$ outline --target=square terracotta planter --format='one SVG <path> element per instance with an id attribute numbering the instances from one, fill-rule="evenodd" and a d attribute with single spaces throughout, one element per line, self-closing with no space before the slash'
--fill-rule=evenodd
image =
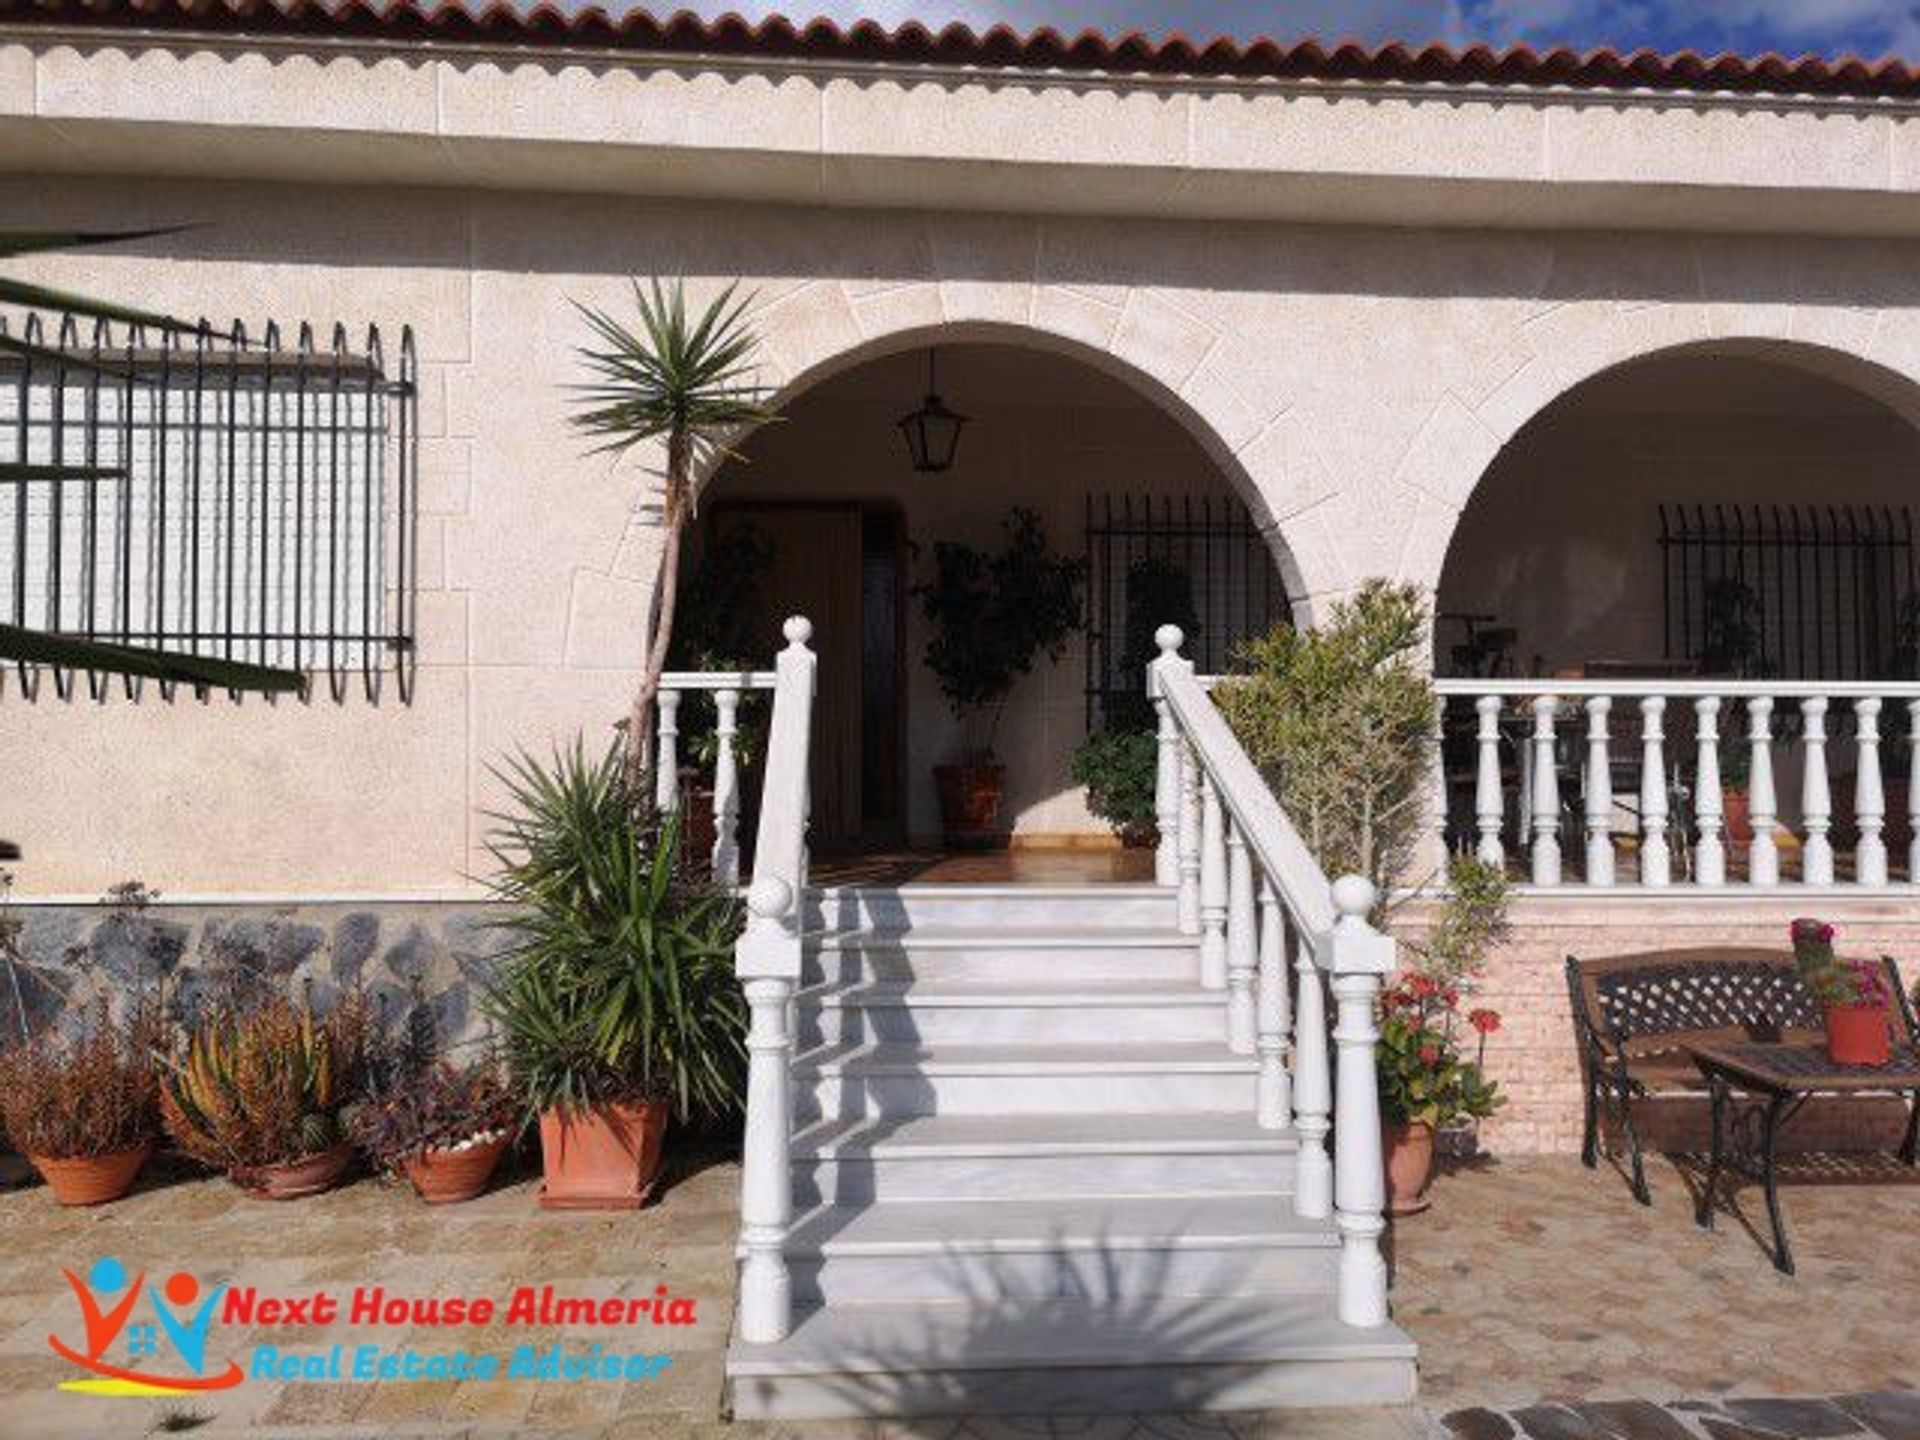
<path id="1" fill-rule="evenodd" d="M 637 1209 L 647 1201 L 660 1168 L 668 1111 L 663 1103 L 607 1104 L 580 1112 L 543 1111 L 540 1120 L 544 1181 L 538 1196 L 542 1209 Z"/>

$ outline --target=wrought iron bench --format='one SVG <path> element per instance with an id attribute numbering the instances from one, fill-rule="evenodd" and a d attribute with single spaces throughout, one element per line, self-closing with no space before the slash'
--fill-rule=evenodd
<path id="1" fill-rule="evenodd" d="M 1747 1042 L 1768 1043 L 1821 1040 L 1822 1010 L 1799 976 L 1790 952 L 1714 947 L 1591 958 L 1567 957 L 1566 973 L 1585 1082 L 1583 1164 L 1592 1169 L 1598 1162 L 1600 1109 L 1605 1105 L 1628 1143 L 1635 1199 L 1651 1204 L 1632 1108 L 1634 1100 L 1680 1095 L 1705 1097 L 1708 1088 L 1689 1046 Z M 1882 959 L 1909 1041 L 1920 1041 L 1920 1033 L 1893 960 Z"/>

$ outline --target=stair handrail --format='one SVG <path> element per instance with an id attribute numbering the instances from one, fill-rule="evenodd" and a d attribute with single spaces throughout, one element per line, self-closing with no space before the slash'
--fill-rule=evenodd
<path id="1" fill-rule="evenodd" d="M 812 713 L 817 667 L 810 621 L 795 615 L 782 626 L 787 645 L 777 657 L 752 881 L 746 896 L 748 919 L 735 948 L 735 968 L 749 1006 L 748 1069 L 742 1161 L 739 1335 L 746 1343 L 772 1343 L 785 1338 L 792 1328 L 791 1282 L 783 1249 L 792 1223 L 791 1154 L 792 1118 L 790 1070 L 794 1043 L 789 1010 L 802 967 Z"/>
<path id="2" fill-rule="evenodd" d="M 1156 801 L 1163 846 L 1155 871 L 1163 884 L 1172 873 L 1181 928 L 1199 935 L 1202 984 L 1229 990 L 1228 1041 L 1234 1050 L 1261 1056 L 1255 1115 L 1263 1126 L 1285 1125 L 1290 1104 L 1300 1138 L 1295 1205 L 1303 1217 L 1333 1217 L 1342 1243 L 1337 1285 L 1337 1314 L 1347 1324 L 1368 1329 L 1387 1322 L 1387 1272 L 1378 1241 L 1384 1229 L 1385 1190 L 1375 1047 L 1379 1037 L 1374 1009 L 1383 979 L 1396 968 L 1395 942 L 1367 920 L 1379 895 L 1363 875 L 1329 878 L 1212 700 L 1210 690 L 1179 651 L 1186 638 L 1178 626 L 1165 625 L 1155 635 L 1160 654 L 1150 665 L 1147 686 L 1159 720 Z M 1294 1006 L 1286 976 L 1282 912 L 1293 927 L 1299 992 Z M 1291 1094 L 1279 1057 L 1289 1021 L 1293 1040 Z M 1337 1023 L 1327 1031 L 1322 975 L 1337 1004 Z M 1328 1034 L 1337 1050 L 1337 1072 L 1328 1076 Z M 1330 1167 L 1326 1143 L 1329 1128 L 1334 1141 Z"/>

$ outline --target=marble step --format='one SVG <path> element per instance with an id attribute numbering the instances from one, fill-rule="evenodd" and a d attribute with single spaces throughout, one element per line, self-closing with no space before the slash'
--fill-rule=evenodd
<path id="1" fill-rule="evenodd" d="M 867 1042 L 946 1044 L 1064 1044 L 1110 1042 L 1225 1042 L 1227 1030 L 1225 992 L 1202 990 L 1194 981 L 1146 979 L 1083 983 L 1066 989 L 1054 983 L 955 981 L 882 981 L 806 988 L 797 995 L 798 1043 L 802 1049 Z"/>
<path id="2" fill-rule="evenodd" d="M 793 1066 L 796 1122 L 804 1126 L 825 1117 L 895 1117 L 957 1113 L 980 1114 L 1206 1112 L 1251 1115 L 1255 1099 L 1255 1060 L 1230 1054 L 1221 1042 L 1063 1045 L 919 1045 L 886 1043 L 824 1047 L 798 1054 Z"/>
<path id="3" fill-rule="evenodd" d="M 1248 1114 L 1104 1113 L 1072 1115 L 935 1115 L 896 1120 L 825 1120 L 795 1135 L 792 1162 L 796 1207 L 925 1199 L 986 1200 L 1007 1198 L 1178 1195 L 1288 1195 L 1293 1191 L 1298 1140 L 1293 1132 L 1260 1130 Z"/>
<path id="4" fill-rule="evenodd" d="M 1340 1245 L 1330 1221 L 1297 1218 L 1287 1197 L 1182 1195 L 1025 1200 L 924 1200 L 817 1208 L 798 1217 L 789 1235 L 787 1255 L 796 1302 L 834 1305 L 878 1301 L 967 1301 L 980 1305 L 1075 1296 L 1121 1304 L 1145 1295 L 1277 1294 L 1333 1290 Z"/>
<path id="5" fill-rule="evenodd" d="M 1183 937 L 1171 929 L 1089 928 L 1053 926 L 867 931 L 814 935 L 807 940 L 805 979 L 810 984 L 931 980 L 979 983 L 1031 983 L 1042 977 L 1054 984 L 1069 985 L 1092 980 L 1139 979 L 1198 982 L 1198 937 Z"/>
<path id="6" fill-rule="evenodd" d="M 764 1346 L 733 1345 L 726 1358 L 730 1404 L 735 1419 L 844 1419 L 870 1415 L 1159 1413 L 1407 1403 L 1415 1394 L 1415 1346 L 1393 1325 L 1359 1331 L 1337 1321 L 1331 1294 L 1253 1296 L 1145 1296 L 1119 1305 L 1082 1297 L 969 1304 L 875 1303 L 803 1310 L 787 1340 Z"/>
<path id="7" fill-rule="evenodd" d="M 889 886 L 843 886 L 809 889 L 806 898 L 808 926 L 832 930 L 877 930 L 978 929 L 982 927 L 1068 927 L 1080 929 L 1173 929 L 1176 922 L 1174 891 L 1149 884 L 932 884 Z"/>

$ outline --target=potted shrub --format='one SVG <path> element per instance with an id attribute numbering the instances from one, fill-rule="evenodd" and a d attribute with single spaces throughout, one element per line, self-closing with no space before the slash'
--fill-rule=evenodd
<path id="1" fill-rule="evenodd" d="M 1461 991 L 1415 969 L 1383 992 L 1377 1059 L 1385 1157 L 1388 1213 L 1403 1216 L 1426 1208 L 1437 1131 L 1456 1124 L 1487 1118 L 1504 1102 L 1495 1084 L 1484 1077 L 1482 1066 L 1487 1038 L 1500 1027 L 1497 1012 L 1479 1008 L 1460 1016 Z M 1477 1032 L 1476 1056 L 1467 1060 L 1461 1051 L 1462 1025 Z"/>
<path id="2" fill-rule="evenodd" d="M 1793 921 L 1790 933 L 1800 975 L 1823 1008 L 1827 1049 L 1834 1064 L 1879 1066 L 1890 1060 L 1893 995 L 1882 967 L 1871 961 L 1838 959 L 1834 952 L 1835 926 L 1816 918 L 1801 918 Z"/>
<path id="3" fill-rule="evenodd" d="M 117 1020 L 103 997 L 89 1020 L 63 1033 L 52 1031 L 27 1040 L 0 1058 L 0 1113 L 8 1137 L 42 1176 L 61 1205 L 94 1205 L 120 1198 L 130 1190 L 161 1129 L 155 1059 L 164 1032 L 157 1007 L 142 1003 Z"/>
<path id="4" fill-rule="evenodd" d="M 163 1072 L 160 1099 L 166 1132 L 187 1155 L 224 1172 L 241 1189 L 265 1198 L 285 1201 L 331 1189 L 351 1163 L 352 1149 L 345 1135 L 344 1113 L 364 1095 L 371 1030 L 366 1002 L 359 992 L 346 992 L 323 1017 L 304 998 L 299 1004 L 279 995 L 250 1005 L 214 1006 Z"/>
<path id="5" fill-rule="evenodd" d="M 469 1200 L 485 1190 L 498 1163 L 512 1141 L 518 1109 L 497 1065 L 490 1059 L 462 1068 L 440 1059 L 402 1072 L 377 1096 L 355 1108 L 348 1127 L 353 1140 L 384 1173 L 404 1173 L 422 1199 L 431 1205 Z"/>
<path id="6" fill-rule="evenodd" d="M 993 750 L 998 722 L 1014 685 L 1042 653 L 1055 662 L 1081 621 L 1080 590 L 1084 569 L 1082 562 L 1051 553 L 1038 515 L 1018 507 L 1005 520 L 1006 546 L 994 556 L 956 541 L 935 544 L 933 576 L 914 588 L 930 631 L 924 659 L 963 729 L 960 752 L 955 761 L 934 767 L 946 844 L 961 849 L 989 848 L 1005 840 L 1000 813 L 1006 771 Z"/>
<path id="7" fill-rule="evenodd" d="M 1074 753 L 1070 767 L 1072 781 L 1087 788 L 1089 810 L 1109 824 L 1127 848 L 1151 846 L 1157 842 L 1155 791 L 1158 746 L 1154 733 L 1142 730 L 1125 731 L 1107 730 L 1088 737 Z"/>
<path id="8" fill-rule="evenodd" d="M 577 744 L 545 766 L 521 756 L 502 774 L 515 808 L 489 842 L 499 870 L 492 889 L 509 909 L 501 924 L 513 937 L 486 1004 L 501 1033 L 508 1072 L 529 1116 L 539 1122 L 544 1174 L 540 1203 L 547 1208 L 636 1208 L 647 1200 L 659 1169 L 669 1116 L 688 1119 L 738 1110 L 745 1070 L 745 1001 L 733 975 L 732 954 L 742 923 L 740 905 L 728 891 L 688 877 L 678 866 L 679 817 L 657 817 L 635 793 L 617 748 L 596 763 Z"/>

